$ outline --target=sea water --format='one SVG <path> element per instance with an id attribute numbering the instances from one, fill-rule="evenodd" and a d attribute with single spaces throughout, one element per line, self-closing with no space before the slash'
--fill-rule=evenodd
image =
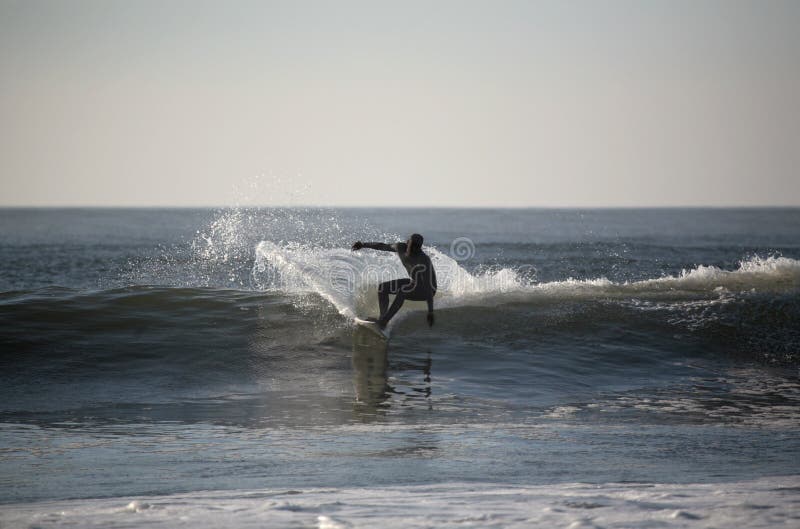
<path id="1" fill-rule="evenodd" d="M 240 208 L 219 210 L 79 209 L 0 209 L 0 524 L 5 527 L 90 526 L 407 527 L 800 527 L 800 209 L 521 210 Z M 348 249 L 354 240 L 396 242 L 421 232 L 438 275 L 435 326 L 427 327 L 423 303 L 408 303 L 392 323 L 389 345 L 360 335 L 351 318 L 377 315 L 376 283 L 405 274 L 391 253 Z"/>

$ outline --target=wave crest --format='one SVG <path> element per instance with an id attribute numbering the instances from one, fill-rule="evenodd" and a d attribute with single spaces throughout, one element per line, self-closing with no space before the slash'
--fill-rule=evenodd
<path id="1" fill-rule="evenodd" d="M 719 297 L 724 294 L 742 292 L 792 292 L 800 288 L 800 261 L 784 257 L 755 257 L 742 261 L 737 270 L 725 270 L 715 266 L 701 265 L 676 275 L 631 282 L 616 283 L 602 277 L 593 279 L 570 279 L 541 283 L 535 281 L 535 269 L 531 266 L 483 269 L 471 272 L 462 267 L 457 261 L 435 248 L 425 248 L 435 265 L 439 286 L 436 301 L 438 307 L 449 307 L 537 301 L 623 299 L 627 298 L 688 300 Z M 281 291 L 289 293 L 315 292 L 333 304 L 341 314 L 351 317 L 377 310 L 374 291 L 379 282 L 407 275 L 394 254 L 385 252 L 354 252 L 344 249 L 315 248 L 292 243 L 280 245 L 270 241 L 258 243 L 253 271 L 253 285 L 260 289 Z"/>

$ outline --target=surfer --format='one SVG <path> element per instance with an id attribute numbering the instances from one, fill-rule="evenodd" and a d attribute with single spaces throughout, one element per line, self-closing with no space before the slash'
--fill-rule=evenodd
<path id="1" fill-rule="evenodd" d="M 380 311 L 379 318 L 370 320 L 376 321 L 382 330 L 401 307 L 406 299 L 417 301 L 426 301 L 428 309 L 427 320 L 430 327 L 434 324 L 433 305 L 433 298 L 437 290 L 436 275 L 430 257 L 422 251 L 423 236 L 415 233 L 411 235 L 407 241 L 393 244 L 355 241 L 352 246 L 353 252 L 365 248 L 383 251 L 396 252 L 403 265 L 408 273 L 409 277 L 391 280 L 381 283 L 378 287 L 378 296 Z M 389 294 L 396 295 L 392 304 L 389 308 Z"/>

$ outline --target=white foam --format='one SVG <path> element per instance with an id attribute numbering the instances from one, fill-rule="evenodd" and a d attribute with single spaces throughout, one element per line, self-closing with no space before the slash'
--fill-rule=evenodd
<path id="1" fill-rule="evenodd" d="M 741 262 L 737 270 L 724 270 L 717 267 L 701 265 L 677 275 L 632 282 L 616 283 L 605 278 L 577 279 L 540 283 L 533 282 L 527 269 L 500 268 L 473 274 L 464 269 L 458 262 L 434 248 L 426 248 L 432 259 L 437 274 L 439 289 L 436 298 L 436 307 L 451 307 L 476 305 L 489 306 L 505 303 L 544 300 L 580 299 L 677 298 L 723 298 L 733 292 L 756 291 L 780 292 L 800 289 L 800 261 L 784 257 L 754 257 Z M 369 315 L 377 312 L 375 289 L 379 282 L 407 275 L 396 256 L 387 252 L 352 252 L 346 249 L 322 249 L 293 244 L 280 245 L 270 241 L 263 241 L 256 247 L 256 258 L 253 270 L 253 282 L 256 288 L 289 292 L 315 292 L 333 304 L 340 313 L 351 318 L 357 315 Z M 412 307 L 423 307 L 422 303 L 408 303 Z"/>
<path id="2" fill-rule="evenodd" d="M 728 271 L 717 267 L 700 265 L 690 270 L 683 270 L 678 277 L 667 277 L 634 283 L 630 284 L 643 289 L 672 289 L 705 291 L 726 289 L 732 291 L 739 291 L 757 289 L 765 289 L 769 291 L 800 288 L 800 261 L 784 257 L 777 257 L 773 256 L 768 258 L 754 257 L 740 262 L 737 270 Z"/>
<path id="3" fill-rule="evenodd" d="M 411 529 L 437 527 L 500 528 L 555 527 L 594 528 L 745 527 L 750 528 L 797 527 L 800 521 L 796 506 L 800 476 L 782 476 L 735 482 L 692 484 L 569 484 L 522 486 L 486 483 L 458 483 L 389 487 L 288 490 L 209 491 L 152 497 L 73 500 L 4 505 L 0 515 L 0 525 L 7 527 L 89 526 L 104 527 L 131 526 L 168 526 L 262 528 L 278 528 L 298 526 L 331 529 L 354 527 L 371 527 Z M 129 507 L 147 505 L 146 509 Z"/>

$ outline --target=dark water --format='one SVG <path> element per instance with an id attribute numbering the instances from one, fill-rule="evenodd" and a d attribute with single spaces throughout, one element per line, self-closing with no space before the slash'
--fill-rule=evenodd
<path id="1" fill-rule="evenodd" d="M 0 210 L 0 503 L 265 487 L 368 486 L 461 482 L 522 484 L 626 482 L 687 483 L 742 480 L 800 474 L 800 210 L 295 210 Z M 429 329 L 414 305 L 394 324 L 388 350 L 353 331 L 350 316 L 375 314 L 375 278 L 403 273 L 391 255 L 347 250 L 354 239 L 397 241 L 412 231 L 423 233 L 440 277 L 436 325 Z"/>

